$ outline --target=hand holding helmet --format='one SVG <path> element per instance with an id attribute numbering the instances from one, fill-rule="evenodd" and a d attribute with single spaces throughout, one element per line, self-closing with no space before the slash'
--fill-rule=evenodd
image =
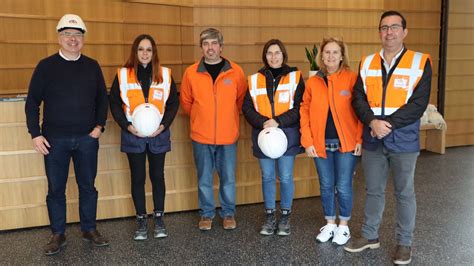
<path id="1" fill-rule="evenodd" d="M 279 158 L 286 152 L 287 148 L 288 142 L 287 138 L 285 134 L 280 128 L 276 127 L 267 127 L 260 132 L 258 136 L 258 145 L 263 154 L 270 158 L 275 159 Z"/>

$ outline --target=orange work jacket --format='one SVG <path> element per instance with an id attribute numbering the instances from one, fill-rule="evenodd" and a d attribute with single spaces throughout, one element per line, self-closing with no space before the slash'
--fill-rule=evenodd
<path id="1" fill-rule="evenodd" d="M 356 144 L 362 144 L 362 139 L 363 125 L 358 119 L 351 105 L 353 88 L 357 78 L 357 74 L 349 70 L 344 69 L 327 77 L 328 81 L 327 87 L 321 74 L 317 74 L 307 80 L 302 105 L 300 109 L 301 143 L 304 148 L 314 145 L 318 157 L 327 158 L 325 140 L 325 133 L 328 114 L 330 108 L 340 143 L 340 152 L 352 152 L 355 148 Z"/>
<path id="2" fill-rule="evenodd" d="M 223 68 L 214 82 L 211 76 L 207 71 L 201 58 L 201 61 L 189 66 L 184 73 L 180 89 L 180 101 L 182 109 L 190 116 L 190 135 L 191 139 L 201 144 L 224 145 L 234 144 L 237 140 L 239 136 L 239 116 L 246 90 L 246 85 L 244 73 L 240 66 L 226 59 Z"/>

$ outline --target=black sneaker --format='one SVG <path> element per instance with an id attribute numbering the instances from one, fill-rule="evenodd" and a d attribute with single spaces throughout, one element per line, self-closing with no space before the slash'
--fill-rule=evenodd
<path id="1" fill-rule="evenodd" d="M 137 223 L 137 229 L 134 235 L 134 240 L 138 241 L 142 241 L 147 239 L 147 218 L 146 214 L 144 215 L 137 215 L 136 219 Z"/>
<path id="2" fill-rule="evenodd" d="M 154 238 L 163 238 L 168 236 L 168 235 L 163 219 L 164 212 L 154 212 L 155 229 L 154 230 Z"/>
<path id="3" fill-rule="evenodd" d="M 281 211 L 281 215 L 280 220 L 278 224 L 278 228 L 277 235 L 282 236 L 286 236 L 290 235 L 291 232 L 290 227 L 290 222 L 291 210 L 286 209 L 282 209 Z"/>
<path id="4" fill-rule="evenodd" d="M 260 233 L 262 235 L 273 235 L 275 231 L 277 228 L 276 218 L 275 213 L 275 209 L 266 209 L 265 212 L 266 217 L 265 222 L 262 226 Z"/>
<path id="5" fill-rule="evenodd" d="M 396 251 L 393 263 L 399 265 L 405 265 L 410 263 L 412 255 L 411 248 L 410 246 L 406 246 L 398 245 Z"/>

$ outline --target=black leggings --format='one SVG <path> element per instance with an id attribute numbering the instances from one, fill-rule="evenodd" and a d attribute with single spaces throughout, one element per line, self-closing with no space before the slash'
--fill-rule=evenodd
<path id="1" fill-rule="evenodd" d="M 149 167 L 149 174 L 152 185 L 152 193 L 154 205 L 154 212 L 164 212 L 164 203 L 166 191 L 164 176 L 164 165 L 166 153 L 152 154 L 147 147 L 143 153 L 127 153 L 127 155 L 131 172 L 131 192 L 137 215 L 141 215 L 146 214 L 145 180 L 146 178 L 146 157 L 148 157 Z"/>

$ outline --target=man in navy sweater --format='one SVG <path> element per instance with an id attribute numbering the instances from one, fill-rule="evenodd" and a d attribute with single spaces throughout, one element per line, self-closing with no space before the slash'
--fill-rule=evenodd
<path id="1" fill-rule="evenodd" d="M 44 250 L 45 255 L 57 254 L 66 244 L 65 232 L 66 222 L 66 202 L 65 193 L 71 157 L 74 164 L 75 175 L 79 190 L 79 209 L 81 228 L 84 240 L 90 241 L 96 246 L 108 246 L 108 241 L 96 229 L 96 217 L 98 193 L 94 185 L 97 169 L 99 143 L 98 140 L 104 130 L 108 107 L 106 87 L 100 67 L 96 61 L 81 54 L 84 40 L 84 35 L 87 30 L 82 20 L 78 15 L 67 14 L 62 17 L 57 26 L 58 40 L 60 47 L 59 52 L 40 61 L 33 74 L 30 84 L 25 109 L 28 130 L 32 137 L 33 146 L 36 151 L 44 155 L 45 169 L 48 182 L 48 194 L 46 199 L 52 234 Z M 39 123 L 40 106 L 43 102 L 43 119 L 41 129 Z"/>

